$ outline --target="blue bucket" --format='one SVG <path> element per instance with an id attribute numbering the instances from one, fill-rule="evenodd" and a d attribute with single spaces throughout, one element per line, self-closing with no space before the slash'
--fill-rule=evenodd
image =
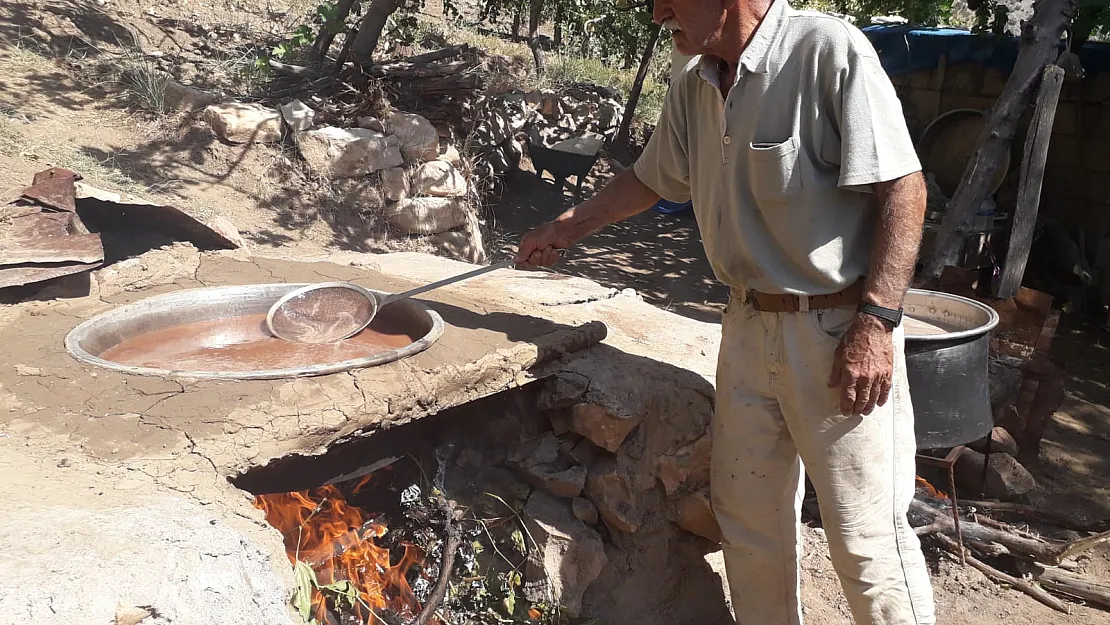
<path id="1" fill-rule="evenodd" d="M 692 201 L 688 201 L 684 203 L 677 203 L 668 201 L 663 198 L 652 207 L 657 212 L 663 214 L 676 214 L 684 212 L 692 207 Z"/>

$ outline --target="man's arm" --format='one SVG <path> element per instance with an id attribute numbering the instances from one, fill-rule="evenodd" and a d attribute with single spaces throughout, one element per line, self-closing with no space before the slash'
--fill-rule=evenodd
<path id="1" fill-rule="evenodd" d="M 874 187 L 880 210 L 863 300 L 882 307 L 897 309 L 902 307 L 905 294 L 911 283 L 921 240 L 926 204 L 926 186 L 922 175 L 918 172 L 885 183 L 876 183 Z M 873 316 L 860 313 L 846 333 L 836 353 L 829 386 L 841 389 L 841 410 L 843 414 L 870 414 L 877 405 L 884 405 L 888 399 L 892 384 L 893 364 L 893 346 L 890 328 L 881 320 Z"/>
<path id="2" fill-rule="evenodd" d="M 878 183 L 874 185 L 880 211 L 867 281 L 864 293 L 864 300 L 876 305 L 893 309 L 901 309 L 906 292 L 912 281 L 920 246 L 926 208 L 927 190 L 923 176 L 919 172 L 885 183 Z"/>
<path id="3" fill-rule="evenodd" d="M 518 249 L 516 263 L 527 266 L 552 266 L 558 258 L 558 250 L 567 248 L 576 242 L 607 226 L 640 213 L 652 207 L 661 197 L 638 179 L 633 170 L 629 169 L 615 177 L 598 193 L 587 201 L 564 212 L 553 221 L 538 227 L 525 235 Z"/>

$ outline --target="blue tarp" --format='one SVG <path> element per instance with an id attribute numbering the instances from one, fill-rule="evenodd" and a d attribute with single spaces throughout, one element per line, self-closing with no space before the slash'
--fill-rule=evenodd
<path id="1" fill-rule="evenodd" d="M 872 25 L 862 29 L 878 52 L 884 68 L 891 77 L 936 68 L 942 55 L 946 56 L 948 64 L 969 63 L 991 67 L 1008 76 L 1012 69 L 1018 55 L 1019 39 L 1015 37 L 998 37 L 976 34 L 964 30 L 945 28 L 928 28 L 903 25 Z M 1079 53 L 1080 60 L 1089 77 L 1110 70 L 1110 44 L 1088 42 Z M 1062 41 L 1059 50 L 1065 49 Z"/>

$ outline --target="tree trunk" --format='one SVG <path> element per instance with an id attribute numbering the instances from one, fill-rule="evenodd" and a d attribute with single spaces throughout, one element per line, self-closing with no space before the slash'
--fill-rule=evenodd
<path id="1" fill-rule="evenodd" d="M 543 50 L 542 49 L 539 41 L 535 38 L 531 38 L 529 41 L 529 46 L 533 54 L 536 68 L 537 74 L 543 75 L 546 71 L 546 63 Z"/>
<path id="2" fill-rule="evenodd" d="M 656 27 L 652 33 L 641 58 L 640 65 L 636 77 L 631 89 L 622 120 L 615 139 L 615 145 L 622 146 L 626 144 L 629 137 L 631 124 L 641 92 L 649 70 L 652 58 L 661 36 L 662 27 Z"/>
<path id="3" fill-rule="evenodd" d="M 1033 17 L 1023 25 L 1020 50 L 1012 72 L 1002 93 L 993 106 L 959 186 L 948 204 L 946 214 L 937 237 L 932 256 L 925 264 L 925 278 L 938 277 L 946 265 L 955 264 L 965 238 L 964 232 L 983 201 L 987 198 L 990 185 L 997 173 L 1004 154 L 1009 148 L 1019 119 L 1026 109 L 1041 78 L 1044 67 L 1057 59 L 1056 48 L 1063 32 L 1078 11 L 1078 0 L 1037 0 Z"/>
<path id="4" fill-rule="evenodd" d="M 523 5 L 522 1 L 518 1 L 515 5 L 513 10 L 512 33 L 514 39 L 520 37 L 523 24 Z"/>
<path id="5" fill-rule="evenodd" d="M 372 61 L 372 57 L 388 19 L 402 4 L 404 0 L 371 0 L 358 30 L 351 52 L 354 62 L 359 63 L 366 63 Z"/>
<path id="6" fill-rule="evenodd" d="M 325 26 L 321 30 L 314 42 L 312 54 L 314 59 L 321 62 L 325 59 L 337 33 L 330 30 Z M 344 23 L 352 8 L 357 0 L 341 0 L 337 7 L 337 19 L 340 24 Z M 347 29 L 339 29 L 340 32 Z"/>
<path id="7" fill-rule="evenodd" d="M 545 0 L 530 0 L 529 23 L 529 29 L 528 38 L 531 42 L 538 36 L 540 27 L 542 22 L 542 18 L 545 2 Z"/>
<path id="8" fill-rule="evenodd" d="M 561 49 L 563 40 L 563 29 L 562 25 L 563 17 L 563 9 L 561 4 L 556 10 L 554 29 L 554 46 L 556 50 Z"/>

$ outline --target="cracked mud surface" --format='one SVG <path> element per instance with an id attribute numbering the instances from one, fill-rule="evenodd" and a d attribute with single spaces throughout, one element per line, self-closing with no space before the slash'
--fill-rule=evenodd
<path id="1" fill-rule="evenodd" d="M 33 557 L 83 544 L 92 561 L 82 577 L 79 565 L 67 578 L 84 586 L 68 594 L 96 594 L 105 600 L 80 612 L 65 591 L 26 577 L 38 594 L 24 600 L 13 592 L 0 599 L 0 610 L 38 622 L 62 622 L 76 614 L 106 614 L 118 601 L 175 607 L 216 601 L 207 595 L 226 583 L 196 587 L 196 596 L 168 599 L 167 579 L 221 574 L 225 571 L 181 570 L 180 553 L 193 553 L 199 562 L 235 560 L 239 609 L 210 622 L 248 622 L 265 614 L 267 623 L 285 622 L 289 614 L 273 615 L 273 605 L 286 606 L 291 578 L 279 537 L 228 478 L 282 456 L 323 453 L 327 446 L 427 415 L 558 372 L 605 365 L 674 367 L 643 358 L 664 351 L 688 354 L 687 384 L 708 387 L 719 328 L 683 319 L 691 330 L 664 337 L 658 324 L 673 324 L 675 318 L 638 300 L 582 279 L 535 272 L 499 271 L 420 297 L 448 324 L 446 333 L 426 351 L 399 362 L 319 377 L 258 381 L 217 381 L 128 375 L 80 363 L 64 352 L 64 336 L 78 323 L 111 308 L 157 294 L 212 285 L 346 280 L 391 293 L 460 272 L 466 265 L 430 256 L 338 254 L 313 258 L 252 257 L 244 251 L 202 254 L 186 244 L 150 252 L 97 272 L 92 296 L 26 303 L 0 309 L 0 342 L 11 347 L 0 377 L 0 472 L 12 476 L 0 488 L 0 497 L 13 503 L 15 519 L 48 516 L 67 538 L 42 542 L 33 522 L 9 523 L 0 537 L 7 544 L 24 545 L 9 563 L 56 581 L 58 572 L 47 559 Z M 159 572 L 128 593 L 116 587 L 105 595 L 96 566 L 126 571 L 142 560 Z M 132 552 L 119 556 L 89 524 L 122 526 L 135 536 Z M 229 556 L 205 555 L 205 544 L 239 540 L 241 549 Z M 186 523 L 180 516 L 207 520 L 196 527 L 158 530 Z M 198 622 L 181 616 L 164 622 Z M 595 356 L 574 358 L 583 349 Z"/>

